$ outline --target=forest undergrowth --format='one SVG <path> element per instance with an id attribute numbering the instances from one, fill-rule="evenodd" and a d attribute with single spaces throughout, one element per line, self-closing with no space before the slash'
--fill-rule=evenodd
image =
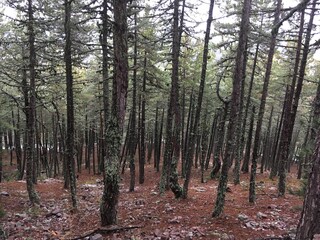
<path id="1" fill-rule="evenodd" d="M 188 200 L 175 199 L 172 192 L 168 191 L 160 196 L 158 188 L 160 174 L 155 171 L 152 164 L 146 164 L 145 181 L 144 185 L 137 185 L 134 192 L 128 192 L 130 177 L 129 169 L 121 176 L 120 191 L 120 200 L 118 208 L 119 215 L 118 224 L 111 229 L 100 227 L 99 205 L 103 189 L 102 176 L 90 174 L 84 168 L 78 176 L 77 186 L 78 208 L 77 212 L 73 212 L 69 191 L 63 188 L 63 179 L 40 179 L 36 187 L 41 199 L 40 205 L 30 206 L 29 204 L 25 181 L 9 181 L 0 183 L 1 201 L 0 215 L 1 239 L 257 239 L 281 237 L 289 237 L 294 238 L 295 230 L 299 220 L 303 199 L 300 195 L 301 183 L 296 177 L 296 166 L 292 166 L 292 172 L 288 174 L 288 190 L 285 197 L 277 197 L 277 179 L 270 180 L 268 171 L 257 176 L 257 202 L 253 205 L 248 202 L 249 180 L 249 174 L 242 174 L 240 185 L 229 184 L 224 214 L 218 218 L 211 218 L 214 205 L 218 180 L 211 180 L 208 172 L 205 183 L 200 183 L 200 170 L 196 169 L 193 170 Z"/>

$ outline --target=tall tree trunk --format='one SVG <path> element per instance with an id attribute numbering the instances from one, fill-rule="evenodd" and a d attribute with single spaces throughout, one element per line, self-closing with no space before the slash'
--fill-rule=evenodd
<path id="1" fill-rule="evenodd" d="M 104 188 L 100 206 L 101 226 L 115 224 L 117 220 L 117 209 L 119 194 L 119 162 L 121 146 L 121 140 L 125 115 L 128 81 L 128 58 L 127 35 L 127 0 L 113 0 L 113 7 L 114 18 L 113 31 L 114 68 L 113 84 L 112 105 L 111 114 L 107 125 L 105 137 L 107 146 L 107 151 L 104 160 Z"/>
<path id="2" fill-rule="evenodd" d="M 144 182 L 144 169 L 146 152 L 145 147 L 145 124 L 146 100 L 146 82 L 147 74 L 146 70 L 147 66 L 147 60 L 146 53 L 145 51 L 144 61 L 144 65 L 143 80 L 142 84 L 141 103 L 141 112 L 140 131 L 140 149 L 139 168 L 139 184 L 143 184 Z"/>
<path id="3" fill-rule="evenodd" d="M 136 99 L 137 87 L 137 60 L 138 54 L 137 43 L 138 39 L 137 30 L 137 13 L 135 9 L 134 18 L 134 57 L 133 68 L 132 89 L 133 92 L 132 97 L 132 106 L 130 126 L 130 132 L 129 130 L 130 135 L 129 140 L 130 138 L 129 148 L 130 148 L 129 152 L 130 166 L 130 186 L 129 191 L 134 191 L 135 183 L 135 161 L 136 139 L 136 115 L 137 103 Z"/>
<path id="4" fill-rule="evenodd" d="M 72 205 L 74 209 L 77 209 L 76 186 L 75 170 L 74 155 L 74 115 L 73 92 L 73 79 L 72 70 L 71 33 L 71 0 L 65 0 L 65 54 L 66 80 L 67 104 L 67 125 L 66 148 L 66 154 L 68 174 L 70 185 Z"/>
<path id="5" fill-rule="evenodd" d="M 292 107 L 290 104 L 290 113 L 288 110 L 288 127 L 286 124 L 287 122 L 285 117 L 284 128 L 282 135 L 284 140 L 280 157 L 279 174 L 279 178 L 278 191 L 279 196 L 283 196 L 285 194 L 286 182 L 286 170 L 289 153 L 290 144 L 293 132 L 294 125 L 298 106 L 301 92 L 302 88 L 309 51 L 309 47 L 311 38 L 311 33 L 313 25 L 315 10 L 316 1 L 313 1 L 312 9 L 310 15 L 309 22 L 307 28 L 304 45 L 300 66 L 298 76 L 298 80 L 294 97 L 292 104 Z M 299 45 L 302 42 L 298 42 Z M 302 15 L 304 12 L 302 10 Z M 303 16 L 300 17 L 303 18 Z M 300 50 L 299 53 L 300 55 Z"/>
<path id="6" fill-rule="evenodd" d="M 243 78 L 243 70 L 245 58 L 246 45 L 248 37 L 249 29 L 249 25 L 251 5 L 251 0 L 245 0 L 243 4 L 241 23 L 240 28 L 238 45 L 235 66 L 233 78 L 233 88 L 231 98 L 230 114 L 229 123 L 227 131 L 227 140 L 224 158 L 224 162 L 223 163 L 217 191 L 217 196 L 214 210 L 212 214 L 213 217 L 217 217 L 220 216 L 223 210 L 228 179 L 228 172 L 232 156 L 234 144 L 233 137 L 234 139 L 234 132 L 237 128 L 239 111 L 241 111 L 240 106 L 240 101 Z"/>
<path id="7" fill-rule="evenodd" d="M 32 0 L 28 0 L 28 24 L 29 46 L 29 64 L 30 70 L 29 68 L 30 73 L 29 94 L 29 99 L 28 104 L 26 107 L 26 128 L 27 140 L 25 152 L 26 156 L 26 177 L 27 189 L 29 197 L 31 204 L 39 203 L 40 201 L 39 197 L 37 193 L 34 188 L 33 179 L 33 162 L 35 161 L 34 157 L 35 145 L 35 121 L 36 123 L 35 114 L 36 103 L 35 80 L 36 73 L 35 70 L 36 62 L 35 41 L 33 8 L 33 4 Z"/>
<path id="8" fill-rule="evenodd" d="M 173 4 L 174 10 L 173 16 L 172 43 L 172 64 L 171 83 L 171 87 L 168 105 L 167 117 L 166 132 L 166 140 L 164 158 L 162 171 L 159 188 L 161 193 L 162 193 L 169 188 L 169 178 L 171 173 L 172 163 L 175 159 L 172 159 L 172 155 L 180 151 L 179 144 L 177 140 L 176 129 L 177 125 L 173 124 L 180 116 L 179 110 L 180 106 L 179 101 L 179 53 L 180 49 L 179 32 L 179 0 L 174 0 Z M 178 178 L 172 178 L 175 180 Z M 172 164 L 175 165 L 175 162 Z"/>
<path id="9" fill-rule="evenodd" d="M 276 43 L 276 39 L 278 32 L 280 26 L 272 29 L 270 44 L 267 61 L 266 70 L 264 78 L 264 83 L 260 103 L 257 122 L 256 127 L 254 142 L 252 157 L 252 165 L 255 165 L 257 163 L 258 159 L 260 144 L 261 132 L 264 114 L 265 110 L 266 100 L 268 93 L 268 89 L 271 72 Z M 277 5 L 275 10 L 274 21 L 274 25 L 278 24 L 280 17 L 280 13 L 282 2 L 281 0 L 277 0 Z M 250 178 L 252 182 L 250 185 L 250 189 L 249 191 L 254 197 L 255 195 L 255 172 L 252 173 Z M 250 198 L 250 201 L 255 201 L 255 197 Z"/>
<path id="10" fill-rule="evenodd" d="M 320 223 L 320 215 L 319 211 L 320 207 L 320 197 L 319 199 L 320 191 L 320 135 L 318 130 L 317 142 L 313 157 L 313 166 L 308 178 L 309 180 L 306 195 L 304 201 L 303 208 L 300 220 L 298 226 L 297 230 L 296 239 L 307 240 L 311 240 L 315 234 L 319 234 L 320 232 L 319 221 Z"/>
<path id="11" fill-rule="evenodd" d="M 191 176 L 192 161 L 194 153 L 194 146 L 197 135 L 199 131 L 199 125 L 200 121 L 202 104 L 206 77 L 208 57 L 210 35 L 211 27 L 214 4 L 214 0 L 211 0 L 210 3 L 207 22 L 206 30 L 205 35 L 204 48 L 203 52 L 202 65 L 198 95 L 196 111 L 194 118 L 194 125 L 191 126 L 191 133 L 189 141 L 188 148 L 186 149 L 187 153 L 186 164 L 186 175 L 183 187 L 183 198 L 187 198 L 188 194 L 188 188 Z"/>

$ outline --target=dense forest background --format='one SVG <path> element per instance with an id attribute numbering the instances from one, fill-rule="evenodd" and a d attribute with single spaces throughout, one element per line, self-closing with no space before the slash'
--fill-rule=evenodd
<path id="1" fill-rule="evenodd" d="M 278 197 L 286 195 L 286 178 L 293 166 L 297 168 L 297 179 L 307 179 L 312 172 L 318 127 L 320 89 L 319 80 L 319 4 L 317 0 L 285 3 L 280 0 L 208 1 L 164 0 L 158 1 L 94 0 L 88 1 L 4 0 L 1 6 L 0 21 L 0 83 L 1 119 L 0 123 L 1 151 L 9 151 L 7 164 L 17 166 L 14 172 L 5 170 L 3 158 L 0 158 L 0 181 L 26 179 L 29 201 L 35 204 L 42 202 L 34 187 L 39 179 L 63 177 L 65 188 L 70 189 L 73 209 L 77 209 L 77 177 L 84 171 L 103 176 L 104 187 L 100 205 L 101 225 L 116 224 L 120 175 L 130 170 L 130 192 L 135 190 L 137 177 L 139 184 L 145 183 L 145 164 L 153 164 L 155 172 L 160 172 L 159 192 L 163 194 L 170 188 L 176 198 L 188 198 L 189 183 L 193 171 L 200 172 L 200 181 L 205 182 L 211 179 L 218 179 L 219 183 L 212 217 L 219 217 L 223 212 L 228 181 L 239 185 L 242 172 L 250 175 L 248 196 L 251 203 L 256 202 L 256 174 L 267 172 L 271 179 L 278 178 Z"/>

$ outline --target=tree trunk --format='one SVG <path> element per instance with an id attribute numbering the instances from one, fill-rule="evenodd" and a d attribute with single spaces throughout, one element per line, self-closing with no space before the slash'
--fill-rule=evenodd
<path id="1" fill-rule="evenodd" d="M 186 150 L 187 151 L 186 166 L 186 175 L 183 187 L 183 198 L 187 198 L 188 194 L 188 188 L 191 176 L 192 161 L 194 153 L 194 146 L 197 135 L 199 131 L 199 125 L 200 121 L 202 104 L 206 77 L 208 57 L 209 47 L 210 33 L 211 27 L 214 4 L 214 0 L 211 0 L 210 3 L 209 9 L 206 29 L 205 36 L 203 53 L 202 64 L 201 75 L 197 102 L 196 111 L 194 119 L 194 125 L 191 126 L 191 130 L 190 141 Z"/>
<path id="2" fill-rule="evenodd" d="M 258 159 L 260 144 L 261 132 L 263 120 L 265 110 L 266 100 L 268 93 L 269 80 L 270 80 L 272 66 L 273 62 L 273 58 L 275 50 L 276 43 L 276 39 L 280 25 L 277 28 L 273 28 L 272 31 L 269 50 L 268 55 L 265 75 L 264 78 L 264 83 L 261 97 L 260 101 L 260 105 L 259 109 L 257 122 L 256 127 L 254 142 L 252 157 L 252 161 L 253 163 L 258 161 Z M 277 4 L 274 17 L 274 25 L 278 24 L 280 17 L 280 13 L 282 2 L 281 0 L 277 0 Z M 253 188 L 249 191 L 254 195 L 255 195 L 254 190 L 255 192 L 255 182 L 254 182 L 249 185 Z M 252 176 L 252 181 L 254 181 L 256 176 Z M 254 197 L 251 201 L 255 201 Z"/>
<path id="3" fill-rule="evenodd" d="M 146 102 L 146 80 L 147 76 L 146 74 L 147 60 L 146 53 L 145 51 L 144 62 L 144 68 L 143 77 L 141 99 L 141 115 L 140 134 L 140 149 L 139 168 L 139 184 L 143 184 L 144 182 L 144 173 L 145 157 L 146 153 L 145 146 L 145 118 L 146 106 L 145 108 Z"/>
<path id="4" fill-rule="evenodd" d="M 285 194 L 286 186 L 286 169 L 288 160 L 290 144 L 292 137 L 295 120 L 298 106 L 301 92 L 303 83 L 308 56 L 309 52 L 309 48 L 311 37 L 311 33 L 313 25 L 313 21 L 315 12 L 315 7 L 316 3 L 314 0 L 307 28 L 306 34 L 302 56 L 300 66 L 298 69 L 299 64 L 294 65 L 297 68 L 294 73 L 298 73 L 298 78 L 296 89 L 292 103 L 289 101 L 288 110 L 285 112 L 283 132 L 281 136 L 282 141 L 280 141 L 280 153 L 279 178 L 278 191 L 279 196 L 283 196 Z M 301 17 L 301 31 L 299 32 L 298 45 L 301 44 L 302 40 L 303 24 L 304 10 L 302 10 Z M 299 59 L 297 55 L 300 55 L 300 49 L 297 49 L 296 59 Z M 289 92 L 293 94 L 293 89 Z M 294 79 L 297 75 L 297 74 L 294 74 Z M 295 85 L 295 79 L 292 84 Z M 299 68 L 299 73 L 297 72 Z"/>
<path id="5" fill-rule="evenodd" d="M 29 98 L 28 104 L 26 107 L 26 128 L 27 140 L 25 152 L 26 156 L 26 177 L 27 189 L 29 197 L 31 204 L 35 204 L 35 203 L 39 204 L 40 200 L 37 193 L 34 188 L 33 177 L 33 164 L 35 160 L 34 156 L 35 146 L 35 121 L 36 123 L 35 114 L 36 103 L 35 80 L 36 73 L 35 70 L 36 63 L 35 40 L 34 26 L 33 5 L 32 0 L 28 0 L 28 24 L 29 46 L 29 63 L 30 71 Z"/>
<path id="6" fill-rule="evenodd" d="M 112 106 L 111 115 L 108 122 L 105 136 L 107 147 L 107 152 L 104 161 L 104 188 L 100 206 L 101 226 L 116 224 L 117 220 L 117 209 L 119 194 L 119 163 L 121 144 L 121 140 L 125 115 L 128 80 L 128 58 L 127 35 L 127 0 L 114 0 L 113 3 L 114 22 L 113 29 L 113 39 L 114 61 L 113 91 L 112 100 Z"/>
<path id="7" fill-rule="evenodd" d="M 162 172 L 159 186 L 161 194 L 162 193 L 169 188 L 169 179 L 171 172 L 171 165 L 173 160 L 172 157 L 172 153 L 177 151 L 177 146 L 179 149 L 179 144 L 176 139 L 177 137 L 175 133 L 175 127 L 179 127 L 173 124 L 174 120 L 180 117 L 179 110 L 179 61 L 180 42 L 179 39 L 179 0 L 174 0 L 173 4 L 174 10 L 173 16 L 172 43 L 172 64 L 171 83 L 171 87 L 168 105 L 167 117 L 166 132 L 166 140 L 164 158 Z"/>
<path id="8" fill-rule="evenodd" d="M 251 0 L 245 0 L 243 4 L 241 23 L 240 28 L 238 45 L 235 66 L 233 78 L 233 86 L 231 98 L 230 114 L 229 123 L 227 131 L 227 140 L 223 163 L 217 191 L 217 196 L 214 210 L 212 214 L 213 217 L 217 217 L 220 216 L 223 210 L 228 179 L 228 172 L 231 161 L 234 144 L 233 137 L 234 139 L 234 133 L 237 127 L 236 125 L 239 124 L 238 119 L 239 112 L 241 111 L 240 106 L 240 101 L 243 78 L 243 70 L 245 58 L 245 53 L 249 30 L 249 24 L 251 5 Z"/>
<path id="9" fill-rule="evenodd" d="M 306 195 L 304 201 L 303 208 L 300 220 L 298 226 L 297 230 L 296 239 L 307 240 L 312 240 L 315 234 L 320 234 L 320 229 L 319 225 L 320 219 L 320 197 L 319 199 L 320 193 L 320 133 L 318 129 L 317 142 L 313 157 L 313 166 L 308 178 L 309 180 Z"/>
<path id="10" fill-rule="evenodd" d="M 74 115 L 73 92 L 73 77 L 72 73 L 71 40 L 71 1 L 65 0 L 65 36 L 66 34 L 65 41 L 65 56 L 66 78 L 67 105 L 67 125 L 66 148 L 66 157 L 67 165 L 71 194 L 72 205 L 74 209 L 77 209 L 76 186 L 75 170 L 74 155 Z"/>

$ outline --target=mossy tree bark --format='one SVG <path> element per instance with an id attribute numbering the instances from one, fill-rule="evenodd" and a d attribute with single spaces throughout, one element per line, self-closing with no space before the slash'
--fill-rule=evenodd
<path id="1" fill-rule="evenodd" d="M 233 86 L 230 105 L 230 115 L 228 127 L 227 132 L 227 139 L 223 165 L 222 164 L 222 168 L 217 191 L 217 196 L 214 210 L 211 217 L 216 217 L 220 216 L 223 211 L 225 199 L 225 195 L 227 186 L 228 178 L 228 172 L 232 156 L 234 144 L 234 133 L 237 127 L 240 108 L 241 93 L 243 78 L 244 71 L 243 70 L 245 59 L 245 53 L 249 30 L 249 25 L 251 6 L 251 0 L 245 0 L 243 4 L 241 21 L 238 44 L 234 73 L 233 74 Z"/>
<path id="2" fill-rule="evenodd" d="M 112 94 L 112 105 L 110 117 L 108 121 L 105 136 L 107 147 L 107 151 L 104 160 L 104 186 L 103 195 L 101 201 L 100 209 L 101 225 L 103 226 L 115 224 L 117 221 L 117 209 L 119 194 L 119 165 L 121 142 L 124 118 L 125 116 L 126 102 L 128 82 L 128 58 L 127 35 L 127 0 L 113 0 L 113 7 L 114 18 L 113 29 L 113 39 L 114 61 L 114 70 Z"/>

